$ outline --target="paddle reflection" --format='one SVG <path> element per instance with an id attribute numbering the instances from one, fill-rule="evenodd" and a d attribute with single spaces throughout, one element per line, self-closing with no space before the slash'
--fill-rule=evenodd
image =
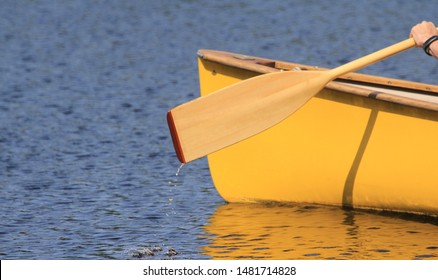
<path id="1" fill-rule="evenodd" d="M 438 259 L 438 227 L 434 221 L 423 222 L 348 210 L 333 207 L 313 206 L 273 206 L 257 204 L 240 204 L 235 203 L 220 206 L 204 228 L 212 242 L 203 248 L 203 253 L 210 256 L 214 259 Z"/>

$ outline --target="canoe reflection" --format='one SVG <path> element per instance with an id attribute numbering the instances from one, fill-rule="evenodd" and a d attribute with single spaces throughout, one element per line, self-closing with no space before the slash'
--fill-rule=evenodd
<path id="1" fill-rule="evenodd" d="M 220 206 L 212 216 L 205 228 L 211 242 L 203 248 L 203 253 L 210 256 L 214 259 L 438 259 L 438 228 L 436 220 L 423 221 L 341 209 L 333 207 L 315 206 L 286 206 L 255 204 L 244 204 L 233 203 Z"/>

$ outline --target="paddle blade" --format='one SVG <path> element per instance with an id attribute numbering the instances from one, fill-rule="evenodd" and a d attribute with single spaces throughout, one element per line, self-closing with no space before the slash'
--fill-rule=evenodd
<path id="1" fill-rule="evenodd" d="M 169 127 L 177 156 L 180 161 L 185 163 L 204 156 L 257 134 L 279 123 L 306 103 L 309 99 L 320 91 L 328 81 L 323 71 L 288 71 L 261 75 L 224 88 L 209 95 L 201 97 L 176 107 L 168 112 L 167 117 Z"/>

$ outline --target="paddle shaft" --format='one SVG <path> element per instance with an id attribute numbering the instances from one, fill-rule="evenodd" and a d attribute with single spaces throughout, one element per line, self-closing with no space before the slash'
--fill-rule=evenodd
<path id="1" fill-rule="evenodd" d="M 333 79 L 348 73 L 353 72 L 371 64 L 375 63 L 381 60 L 389 57 L 404 51 L 415 46 L 416 44 L 414 38 L 410 38 L 395 44 L 388 47 L 365 56 L 343 65 L 333 69 L 329 71 Z"/>
<path id="2" fill-rule="evenodd" d="M 383 49 L 360 58 L 355 60 L 333 69 L 328 71 L 333 79 L 348 73 L 353 72 L 371 64 L 375 63 L 381 60 L 399 53 L 404 51 L 415 46 L 415 42 L 414 39 L 410 38 Z"/>

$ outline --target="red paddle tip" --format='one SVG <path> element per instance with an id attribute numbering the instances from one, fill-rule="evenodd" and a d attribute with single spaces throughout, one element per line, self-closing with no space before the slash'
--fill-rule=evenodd
<path id="1" fill-rule="evenodd" d="M 177 157 L 181 163 L 186 163 L 186 161 L 184 157 L 180 141 L 178 135 L 178 134 L 173 117 L 171 111 L 168 111 L 167 116 L 167 121 L 171 136 L 174 147 Z"/>

